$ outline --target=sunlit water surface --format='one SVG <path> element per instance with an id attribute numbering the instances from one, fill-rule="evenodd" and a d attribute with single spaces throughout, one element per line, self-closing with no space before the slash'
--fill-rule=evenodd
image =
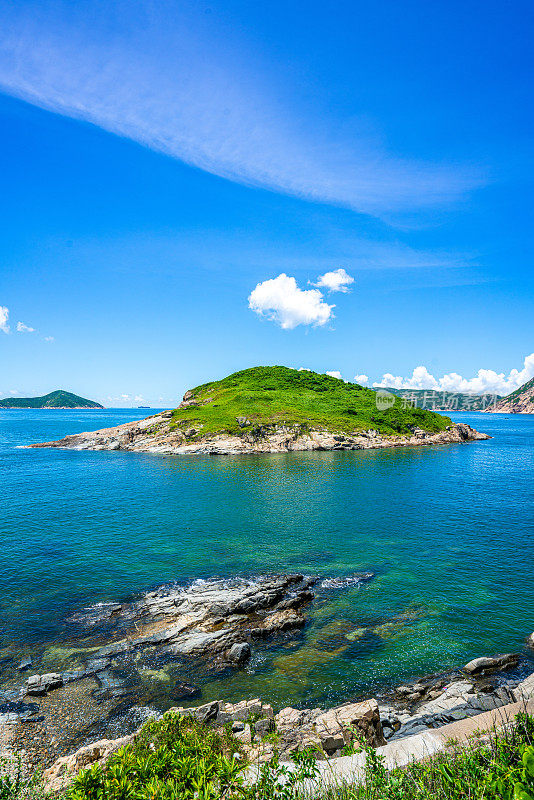
<path id="1" fill-rule="evenodd" d="M 347 576 L 372 569 L 376 578 L 361 588 L 350 587 L 331 593 L 312 606 L 309 626 L 291 640 L 257 648 L 247 670 L 214 676 L 183 675 L 202 684 L 204 698 L 259 695 L 279 705 L 336 702 L 449 666 L 457 666 L 474 656 L 522 649 L 526 635 L 534 630 L 534 416 L 459 414 L 457 418 L 493 435 L 493 440 L 463 445 L 353 452 L 298 453 L 255 456 L 155 456 L 123 453 L 19 449 L 23 445 L 144 417 L 147 411 L 110 409 L 103 411 L 0 410 L 0 446 L 2 589 L 0 597 L 1 655 L 12 654 L 14 645 L 24 653 L 36 653 L 69 637 L 67 617 L 81 607 L 102 601 L 124 599 L 139 591 L 167 581 L 288 571 L 327 576 Z"/>

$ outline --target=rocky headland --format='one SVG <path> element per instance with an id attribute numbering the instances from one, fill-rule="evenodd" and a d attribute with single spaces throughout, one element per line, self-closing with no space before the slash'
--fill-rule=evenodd
<path id="1" fill-rule="evenodd" d="M 487 413 L 534 414 L 534 378 L 532 378 L 512 393 L 502 398 L 495 404 L 487 409 Z"/>

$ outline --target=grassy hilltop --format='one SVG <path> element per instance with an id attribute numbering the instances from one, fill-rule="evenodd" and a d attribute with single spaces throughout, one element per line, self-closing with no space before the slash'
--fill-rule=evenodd
<path id="1" fill-rule="evenodd" d="M 301 425 L 313 429 L 325 429 L 335 432 L 355 432 L 360 430 L 377 429 L 384 435 L 409 434 L 415 425 L 428 432 L 440 432 L 452 423 L 449 418 L 424 409 L 405 407 L 401 399 L 397 397 L 393 406 L 382 411 L 376 408 L 376 392 L 355 383 L 346 383 L 339 379 L 309 371 L 299 371 L 281 366 L 251 368 L 237 372 L 221 380 L 203 384 L 186 393 L 185 398 L 191 405 L 176 409 L 173 414 L 173 428 L 201 426 L 202 435 L 220 432 L 238 434 L 241 430 L 236 418 L 245 417 L 252 426 L 275 424 Z"/>

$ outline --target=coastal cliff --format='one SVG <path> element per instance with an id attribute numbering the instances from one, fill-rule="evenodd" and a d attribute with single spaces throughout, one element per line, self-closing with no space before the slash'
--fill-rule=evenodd
<path id="1" fill-rule="evenodd" d="M 502 413 L 525 414 L 534 414 L 534 377 L 512 393 L 501 399 L 493 406 L 487 409 L 487 413 Z"/>
<path id="2" fill-rule="evenodd" d="M 159 413 L 142 420 L 110 428 L 68 436 L 60 440 L 30 445 L 34 447 L 58 447 L 82 450 L 119 450 L 165 454 L 228 454 L 323 450 L 352 450 L 455 443 L 491 438 L 465 424 L 454 424 L 449 418 L 424 409 L 415 408 L 390 394 L 383 398 L 380 394 L 357 384 L 350 384 L 329 376 L 281 367 L 257 367 L 233 374 L 222 380 L 202 385 L 186 392 L 178 408 Z"/>

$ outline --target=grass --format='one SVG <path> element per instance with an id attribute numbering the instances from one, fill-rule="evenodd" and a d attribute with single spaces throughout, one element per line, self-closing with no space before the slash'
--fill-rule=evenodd
<path id="1" fill-rule="evenodd" d="M 243 435 L 258 432 L 261 426 L 276 425 L 300 426 L 303 432 L 309 429 L 324 429 L 336 433 L 355 433 L 362 430 L 375 429 L 387 436 L 409 434 L 415 425 L 428 432 L 442 432 L 451 422 L 450 418 L 422 409 L 406 407 L 401 398 L 395 398 L 394 405 L 384 410 L 378 410 L 376 404 L 377 392 L 354 383 L 348 383 L 333 377 L 308 371 L 300 371 L 280 366 L 252 368 L 235 373 L 221 380 L 204 384 L 192 390 L 195 405 L 174 411 L 171 425 L 189 432 L 189 438 L 218 433 Z M 245 417 L 251 424 L 241 429 L 236 417 Z"/>
<path id="2" fill-rule="evenodd" d="M 116 753 L 103 768 L 97 765 L 80 773 L 63 796 L 63 800 L 288 800 L 303 796 L 319 800 L 491 800 L 534 800 L 534 718 L 520 713 L 513 724 L 461 747 L 452 743 L 448 750 L 425 760 L 388 771 L 381 757 L 373 748 L 362 746 L 366 756 L 363 780 L 358 784 L 310 789 L 309 779 L 317 778 L 317 763 L 312 751 L 296 754 L 293 768 L 280 765 L 276 759 L 261 768 L 257 782 L 251 785 L 243 781 L 245 761 L 239 751 L 239 745 L 230 734 L 213 731 L 192 718 L 168 714 L 160 720 L 147 723 L 134 742 Z M 34 785 L 0 777 L 0 800 L 43 800 L 44 794 L 36 794 Z"/>

